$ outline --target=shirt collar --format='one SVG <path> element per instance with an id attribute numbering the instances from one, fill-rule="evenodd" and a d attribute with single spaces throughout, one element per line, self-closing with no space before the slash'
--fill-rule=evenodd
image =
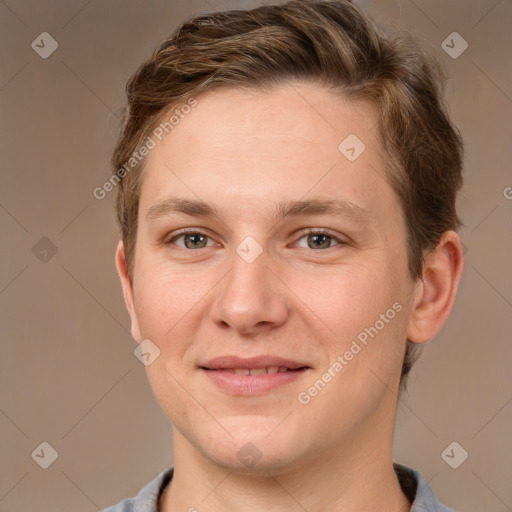
<path id="1" fill-rule="evenodd" d="M 419 472 L 408 467 L 397 463 L 393 463 L 394 470 L 397 475 L 400 484 L 403 491 L 412 503 L 410 512 L 454 512 L 440 503 L 436 498 L 428 483 Z M 136 497 L 133 503 L 133 512 L 158 512 L 158 501 L 162 492 L 172 479 L 174 467 L 172 466 L 163 471 L 153 480 L 142 489 Z"/>

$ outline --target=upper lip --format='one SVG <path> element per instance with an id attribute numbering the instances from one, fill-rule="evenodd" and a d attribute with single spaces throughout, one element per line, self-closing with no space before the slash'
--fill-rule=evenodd
<path id="1" fill-rule="evenodd" d="M 309 366 L 307 364 L 289 359 L 269 355 L 265 355 L 248 358 L 241 358 L 237 356 L 231 356 L 227 355 L 214 358 L 200 365 L 200 367 L 208 369 L 252 369 L 270 367 L 286 367 L 290 369 L 297 369 Z"/>

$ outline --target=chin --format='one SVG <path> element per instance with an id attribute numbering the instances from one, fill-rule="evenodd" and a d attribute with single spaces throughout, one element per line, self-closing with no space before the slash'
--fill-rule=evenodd
<path id="1" fill-rule="evenodd" d="M 286 450 L 280 447 L 279 451 L 274 450 L 274 446 L 265 446 L 262 451 L 255 443 L 248 441 L 240 447 L 235 450 L 231 445 L 226 451 L 215 449 L 212 453 L 209 449 L 205 455 L 213 462 L 219 466 L 239 474 L 255 475 L 260 476 L 279 475 L 288 471 L 296 464 L 296 453 L 292 450 Z"/>
<path id="2" fill-rule="evenodd" d="M 260 416 L 241 416 L 218 419 L 226 431 L 221 428 L 215 430 L 216 436 L 210 431 L 209 435 L 201 440 L 203 454 L 218 465 L 235 472 L 257 475 L 279 474 L 289 469 L 296 463 L 299 456 L 299 447 L 302 452 L 305 448 L 304 443 L 296 433 L 295 429 L 290 429 L 291 423 L 282 422 L 285 415 L 280 418 Z"/>

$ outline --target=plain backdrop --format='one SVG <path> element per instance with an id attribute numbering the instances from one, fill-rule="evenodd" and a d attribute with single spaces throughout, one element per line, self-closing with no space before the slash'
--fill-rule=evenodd
<path id="1" fill-rule="evenodd" d="M 92 511 L 132 495 L 172 462 L 171 428 L 150 391 L 143 366 L 133 354 L 135 347 L 114 264 L 114 252 L 117 241 L 112 192 L 99 201 L 91 193 L 110 176 L 109 162 L 118 126 L 116 115 L 125 102 L 124 89 L 127 79 L 151 52 L 186 17 L 196 12 L 255 7 L 263 2 L 235 0 L 143 1 L 62 1 L 10 0 L 0 3 L 1 63 L 0 90 L 1 125 L 0 152 L 2 157 L 0 199 L 1 256 L 0 285 L 1 334 L 0 379 L 0 512 Z M 408 30 L 439 59 L 448 77 L 447 94 L 451 116 L 462 132 L 466 146 L 465 185 L 457 204 L 465 226 L 460 233 L 466 248 L 466 265 L 453 313 L 440 334 L 427 345 L 409 380 L 409 393 L 400 400 L 395 441 L 395 460 L 421 471 L 441 501 L 461 512 L 504 512 L 512 509 L 511 365 L 512 301 L 512 190 L 511 157 L 512 81 L 510 64 L 512 1 L 381 0 L 361 3 L 375 20 Z M 441 455 L 453 441 L 469 456 L 456 470 L 449 466 Z M 441 44 L 449 37 L 469 47 L 455 59 Z M 45 38 L 45 52 L 55 43 L 41 33 L 47 32 L 59 47 L 45 59 L 31 44 Z M 39 466 L 37 453 L 53 454 L 48 442 L 58 458 L 46 470 Z"/>

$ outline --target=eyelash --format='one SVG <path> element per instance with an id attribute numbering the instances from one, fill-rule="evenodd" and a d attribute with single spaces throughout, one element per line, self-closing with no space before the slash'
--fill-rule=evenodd
<path id="1" fill-rule="evenodd" d="M 302 233 L 298 241 L 307 236 L 313 234 L 327 235 L 338 243 L 326 249 L 309 249 L 315 251 L 324 251 L 328 249 L 332 249 L 338 245 L 346 245 L 348 243 L 335 236 L 332 232 L 325 228 L 320 228 L 318 229 L 311 229 L 307 231 Z M 171 245 L 178 239 L 185 235 L 190 234 L 196 234 L 212 239 L 209 235 L 197 229 L 192 229 L 186 228 L 176 232 L 172 237 L 164 242 L 164 245 Z M 192 251 L 201 249 L 203 248 L 195 249 L 190 249 L 183 247 L 177 247 L 180 249 L 186 251 Z"/>

